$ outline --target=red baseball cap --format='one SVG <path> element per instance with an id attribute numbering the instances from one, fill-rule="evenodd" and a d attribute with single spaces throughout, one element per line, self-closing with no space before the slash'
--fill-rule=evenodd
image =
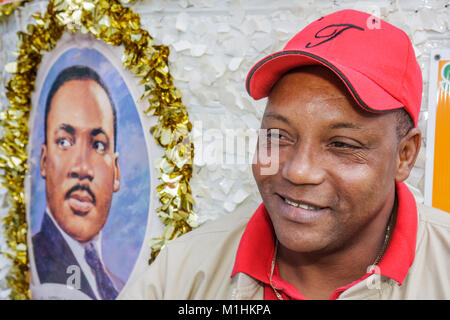
<path id="1" fill-rule="evenodd" d="M 358 104 L 367 111 L 380 113 L 404 107 L 411 117 L 416 127 L 421 106 L 422 88 L 422 75 L 410 39 L 402 30 L 378 18 L 363 12 L 352 10 L 343 10 L 323 17 L 311 23 L 293 37 L 281 51 L 272 54 L 259 61 L 249 72 L 246 81 L 246 88 L 250 96 L 257 100 L 268 96 L 275 83 L 287 72 L 295 68 L 308 65 L 322 65 L 329 68 L 343 81 Z"/>

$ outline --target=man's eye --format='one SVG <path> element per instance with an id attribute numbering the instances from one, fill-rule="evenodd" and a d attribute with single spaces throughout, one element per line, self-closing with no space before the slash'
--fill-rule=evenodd
<path id="1" fill-rule="evenodd" d="M 66 138 L 60 138 L 56 140 L 56 144 L 61 147 L 66 148 L 72 146 L 72 144 L 70 140 Z"/>
<path id="2" fill-rule="evenodd" d="M 97 141 L 95 142 L 94 142 L 93 146 L 96 151 L 101 152 L 105 151 L 106 150 L 106 146 L 103 142 Z"/>
<path id="3" fill-rule="evenodd" d="M 345 149 L 360 149 L 360 147 L 355 145 L 351 145 L 343 142 L 335 142 L 331 143 L 331 146 L 336 148 Z"/>
<path id="4" fill-rule="evenodd" d="M 279 140 L 283 140 L 287 138 L 282 134 L 280 133 L 278 129 L 274 129 L 272 130 L 267 130 L 267 139 L 269 140 L 274 139 Z"/>

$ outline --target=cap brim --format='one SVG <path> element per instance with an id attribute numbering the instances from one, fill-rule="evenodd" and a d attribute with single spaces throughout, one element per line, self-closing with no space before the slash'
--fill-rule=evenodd
<path id="1" fill-rule="evenodd" d="M 353 97 L 360 106 L 370 112 L 383 112 L 396 109 L 403 107 L 403 104 L 393 97 L 387 92 L 368 77 L 361 73 L 352 69 L 330 61 L 325 60 L 320 57 L 307 52 L 299 51 L 282 51 L 270 55 L 258 62 L 250 71 L 247 77 L 246 84 L 246 88 L 250 96 L 257 100 L 268 96 L 272 88 L 279 79 L 286 73 L 291 70 L 302 66 L 311 65 L 322 65 L 333 71 L 344 83 Z"/>

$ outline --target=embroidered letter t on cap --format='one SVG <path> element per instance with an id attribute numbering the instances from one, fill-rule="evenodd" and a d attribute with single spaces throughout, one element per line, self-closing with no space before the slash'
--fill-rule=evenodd
<path id="1" fill-rule="evenodd" d="M 249 72 L 246 82 L 246 88 L 251 97 L 257 100 L 268 96 L 275 83 L 288 71 L 306 65 L 323 65 L 332 70 L 345 84 L 354 98 L 361 107 L 368 111 L 376 113 L 384 112 L 404 107 L 417 126 L 421 103 L 422 91 L 422 77 L 420 68 L 417 62 L 411 42 L 407 35 L 400 29 L 378 18 L 357 10 L 343 10 L 318 19 L 307 26 L 292 38 L 286 45 L 283 50 L 272 54 L 259 61 Z"/>

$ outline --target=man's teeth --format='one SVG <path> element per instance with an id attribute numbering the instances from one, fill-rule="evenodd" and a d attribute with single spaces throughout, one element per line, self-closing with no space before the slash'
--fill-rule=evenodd
<path id="1" fill-rule="evenodd" d="M 286 203 L 292 206 L 301 208 L 307 210 L 319 210 L 322 208 L 318 207 L 305 204 L 298 203 L 291 201 L 287 199 L 284 199 Z"/>

